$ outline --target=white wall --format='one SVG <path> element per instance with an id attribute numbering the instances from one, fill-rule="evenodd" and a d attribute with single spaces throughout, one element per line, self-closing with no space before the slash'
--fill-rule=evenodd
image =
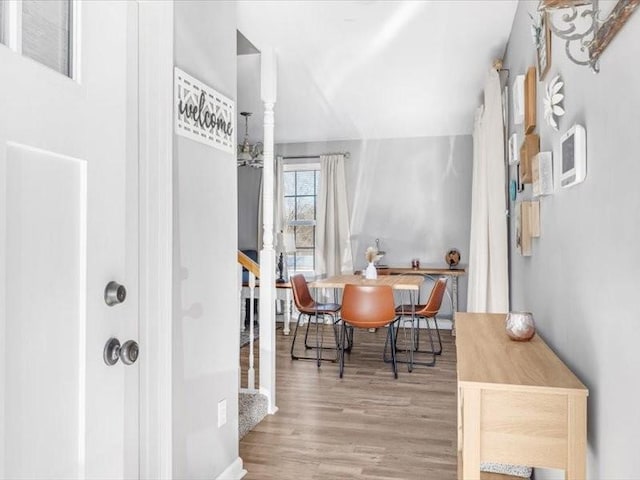
<path id="1" fill-rule="evenodd" d="M 235 156 L 180 136 L 174 136 L 175 182 L 174 209 L 174 293 L 173 406 L 174 478 L 215 478 L 238 457 L 237 399 L 239 350 L 238 346 L 236 249 L 237 245 L 237 220 L 236 197 L 237 172 Z M 236 5 L 232 2 L 179 1 L 175 3 L 175 65 L 232 99 L 236 98 Z M 227 424 L 218 430 L 217 423 L 217 402 L 226 398 L 228 407 Z"/>
<path id="2" fill-rule="evenodd" d="M 354 266 L 358 270 L 366 265 L 364 253 L 368 246 L 374 246 L 376 237 L 380 239 L 381 247 L 387 254 L 381 263 L 397 266 L 409 266 L 412 258 L 419 258 L 422 264 L 445 267 L 444 256 L 449 247 L 458 247 L 465 265 L 468 261 L 471 200 L 472 140 L 470 136 L 432 137 L 342 141 L 296 144 L 281 144 L 276 146 L 277 153 L 284 156 L 305 155 L 348 151 L 351 155 L 346 162 L 347 192 L 349 202 Z M 466 277 L 460 280 L 460 308 L 464 310 L 466 305 Z"/>
<path id="3" fill-rule="evenodd" d="M 251 249 L 259 251 L 257 237 L 257 231 L 259 223 L 258 216 L 258 205 L 260 197 L 260 184 L 262 176 L 262 169 L 245 166 L 238 168 L 238 249 L 242 250 L 247 249 Z"/>
<path id="4" fill-rule="evenodd" d="M 588 411 L 588 477 L 595 479 L 637 479 L 640 475 L 640 457 L 637 453 L 637 441 L 640 430 L 640 411 L 638 407 L 640 360 L 637 349 L 640 330 L 637 275 L 640 270 L 640 251 L 637 247 L 640 233 L 640 194 L 638 190 L 640 138 L 638 132 L 640 113 L 640 14 L 635 13 L 604 53 L 601 60 L 601 73 L 595 75 L 587 68 L 569 63 L 564 52 L 564 43 L 553 37 L 552 64 L 545 81 L 560 73 L 564 81 L 566 115 L 560 120 L 560 132 L 553 132 L 542 120 L 543 83 L 538 83 L 538 128 L 542 149 L 558 151 L 560 135 L 576 122 L 583 124 L 587 132 L 587 177 L 584 183 L 569 189 L 556 189 L 554 195 L 541 200 L 541 239 L 534 239 L 532 256 L 526 259 L 513 252 L 511 267 L 512 277 L 512 310 L 529 310 L 534 313 L 540 334 L 589 388 Z M 534 12 L 538 2 L 520 2 L 506 56 L 506 64 L 512 79 L 534 63 L 535 56 L 530 33 L 528 12 Z M 536 472 L 536 479 L 558 477 L 555 472 Z M 530 197 L 530 186 L 519 199 Z"/>

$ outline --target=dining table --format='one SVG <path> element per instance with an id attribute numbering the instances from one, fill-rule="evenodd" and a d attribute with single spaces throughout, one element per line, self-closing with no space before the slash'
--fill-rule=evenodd
<path id="1" fill-rule="evenodd" d="M 408 299 L 407 303 L 411 305 L 411 347 L 406 349 L 408 358 L 406 362 L 399 362 L 408 364 L 409 371 L 413 370 L 414 358 L 413 360 L 414 347 L 414 331 L 416 319 L 414 312 L 420 289 L 424 281 L 424 277 L 420 275 L 407 274 L 393 275 L 380 275 L 375 279 L 366 279 L 362 274 L 340 274 L 321 279 L 317 279 L 309 283 L 309 287 L 317 291 L 321 289 L 334 289 L 335 303 L 339 303 L 338 292 L 344 289 L 347 284 L 380 286 L 378 285 L 387 285 L 397 292 L 401 295 L 400 303 L 405 303 L 404 298 Z"/>

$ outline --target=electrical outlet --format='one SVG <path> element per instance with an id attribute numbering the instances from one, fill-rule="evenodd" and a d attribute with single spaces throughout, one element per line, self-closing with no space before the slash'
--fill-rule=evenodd
<path id="1" fill-rule="evenodd" d="M 218 406 L 218 428 L 219 428 L 226 424 L 227 420 L 227 403 L 226 399 L 224 399 L 219 401 Z"/>

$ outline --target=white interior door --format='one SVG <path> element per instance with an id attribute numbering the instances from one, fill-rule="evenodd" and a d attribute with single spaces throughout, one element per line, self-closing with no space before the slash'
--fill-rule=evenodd
<path id="1" fill-rule="evenodd" d="M 138 476 L 138 363 L 106 365 L 102 351 L 108 339 L 115 336 L 121 342 L 138 339 L 138 236 L 137 37 L 137 2 L 46 0 L 0 0 L 0 111 L 0 272 L 0 350 L 0 473 L 3 478 L 134 478 Z M 128 292 L 124 303 L 108 307 L 104 298 L 105 287 L 110 280 L 123 284 Z"/>

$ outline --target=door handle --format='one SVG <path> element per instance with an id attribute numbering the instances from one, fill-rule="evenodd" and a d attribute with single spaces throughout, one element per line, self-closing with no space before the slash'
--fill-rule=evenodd
<path id="1" fill-rule="evenodd" d="M 105 302 L 108 306 L 112 306 L 123 303 L 125 301 L 127 293 L 126 288 L 122 285 L 114 281 L 111 281 L 106 285 L 104 294 L 104 298 Z"/>
<path id="2" fill-rule="evenodd" d="M 139 345 L 133 340 L 129 340 L 121 345 L 119 340 L 113 336 L 107 342 L 104 349 L 103 356 L 105 363 L 109 366 L 114 366 L 120 359 L 126 365 L 131 365 L 136 362 L 139 355 Z"/>

